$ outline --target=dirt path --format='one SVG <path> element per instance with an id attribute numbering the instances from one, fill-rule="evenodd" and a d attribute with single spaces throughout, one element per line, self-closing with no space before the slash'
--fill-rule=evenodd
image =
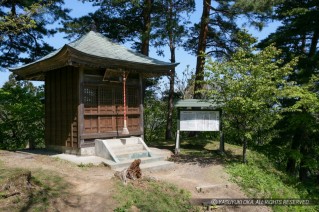
<path id="1" fill-rule="evenodd" d="M 183 164 L 179 163 L 174 170 L 157 173 L 156 175 L 158 179 L 173 183 L 174 184 L 191 192 L 192 196 L 192 200 L 194 204 L 200 204 L 203 202 L 209 202 L 214 199 L 238 199 L 247 198 L 244 194 L 236 184 L 230 182 L 228 174 L 224 171 L 224 167 L 221 165 L 209 165 L 202 167 L 197 164 Z M 255 211 L 262 212 L 266 212 L 271 211 L 270 208 L 263 206 L 259 207 L 253 206 L 219 206 L 213 210 L 216 211 L 234 211 L 251 212 Z M 200 187 L 203 190 L 199 190 Z"/>
<path id="2" fill-rule="evenodd" d="M 110 180 L 113 176 L 114 172 L 108 168 L 103 166 L 85 167 L 80 167 L 72 163 L 59 159 L 50 157 L 46 155 L 25 153 L 26 152 L 9 152 L 0 150 L 0 159 L 5 166 L 17 168 L 17 167 L 30 169 L 31 171 L 39 169 L 53 171 L 57 173 L 62 177 L 70 184 L 69 195 L 65 198 L 60 198 L 53 204 L 57 211 L 112 211 L 117 207 L 116 203 L 112 197 L 115 189 L 112 179 Z M 183 162 L 177 161 L 175 169 L 167 171 L 163 171 L 154 173 L 144 173 L 144 175 L 149 175 L 163 181 L 167 181 L 191 192 L 193 201 L 198 203 L 198 200 L 220 198 L 245 198 L 245 196 L 238 186 L 229 182 L 229 176 L 224 170 L 223 166 L 213 162 L 203 163 L 184 161 Z M 234 207 L 228 206 L 226 207 L 220 206 L 213 211 L 270 211 L 269 207 L 241 206 Z M 195 187 L 203 187 L 205 191 L 199 192 Z M 205 190 L 205 186 L 213 186 L 214 188 Z"/>
<path id="3" fill-rule="evenodd" d="M 72 163 L 60 159 L 54 158 L 44 155 L 32 154 L 21 152 L 9 152 L 0 150 L 0 161 L 2 161 L 5 166 L 16 168 L 25 168 L 31 170 L 39 170 L 39 169 L 51 171 L 58 173 L 61 177 L 70 184 L 69 193 L 66 198 L 58 198 L 54 203 L 54 208 L 58 211 L 113 211 L 117 206 L 112 197 L 114 189 L 114 185 L 110 179 L 113 177 L 113 171 L 106 167 L 79 167 Z"/>

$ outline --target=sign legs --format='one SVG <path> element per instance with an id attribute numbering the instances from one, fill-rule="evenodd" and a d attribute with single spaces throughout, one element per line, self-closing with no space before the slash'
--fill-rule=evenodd
<path id="1" fill-rule="evenodd" d="M 175 151 L 175 155 L 178 155 L 180 152 L 180 130 L 177 130 L 176 139 Z"/>

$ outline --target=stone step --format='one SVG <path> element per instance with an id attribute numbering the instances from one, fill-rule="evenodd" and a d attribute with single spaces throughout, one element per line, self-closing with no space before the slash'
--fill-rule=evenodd
<path id="1" fill-rule="evenodd" d="M 128 138 L 122 138 L 120 139 L 122 143 L 126 145 L 131 144 L 139 144 L 140 142 L 139 143 L 139 138 L 137 137 L 130 137 Z"/>
<path id="2" fill-rule="evenodd" d="M 128 144 L 126 145 L 122 145 L 112 146 L 110 147 L 114 153 L 115 154 L 119 154 L 123 152 L 134 151 L 140 151 L 144 150 L 144 146 L 141 144 Z"/>
<path id="3" fill-rule="evenodd" d="M 140 138 L 134 137 L 130 138 L 126 138 L 116 139 L 105 139 L 106 143 L 107 142 L 109 146 L 114 146 L 129 145 L 140 144 L 139 139 Z"/>
<path id="4" fill-rule="evenodd" d="M 145 150 L 135 151 L 137 150 L 131 150 L 133 151 L 129 151 L 121 152 L 117 154 L 114 155 L 121 161 L 129 160 L 131 159 L 144 158 L 149 157 L 149 153 Z"/>
<path id="5" fill-rule="evenodd" d="M 124 169 L 124 168 L 128 168 L 130 165 L 135 159 L 131 159 L 129 160 L 121 161 L 117 163 L 113 161 L 109 160 L 106 160 L 104 163 L 111 168 L 111 169 L 120 171 Z M 143 157 L 145 158 L 140 158 L 141 160 L 141 165 L 142 165 L 155 162 L 162 161 L 165 159 L 162 157 Z"/>
<path id="6" fill-rule="evenodd" d="M 154 155 L 141 138 L 135 137 L 129 137 L 131 138 L 112 139 L 108 139 L 104 140 L 100 139 L 96 139 L 95 144 L 95 150 L 97 156 L 105 158 L 105 161 L 102 162 L 111 168 L 111 169 L 120 171 L 124 169 L 129 167 L 134 160 L 138 158 L 142 160 L 140 166 L 142 170 L 147 171 L 155 171 L 173 168 L 175 164 L 172 162 L 164 161 L 165 158 L 167 158 L 167 155 L 158 155 L 155 151 Z"/>

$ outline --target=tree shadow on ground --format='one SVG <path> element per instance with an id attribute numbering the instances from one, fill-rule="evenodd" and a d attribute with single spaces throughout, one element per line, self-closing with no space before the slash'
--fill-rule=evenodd
<path id="1" fill-rule="evenodd" d="M 24 149 L 13 151 L 14 152 L 22 154 L 28 154 L 45 155 L 50 156 L 54 155 L 61 154 L 61 152 L 56 151 L 43 148 L 39 149 Z"/>
<path id="2" fill-rule="evenodd" d="M 229 150 L 227 150 L 223 153 L 222 153 L 218 150 L 201 150 L 203 151 L 195 152 L 191 152 L 181 153 L 177 155 L 173 155 L 170 160 L 176 163 L 198 165 L 201 167 L 205 167 L 213 165 L 220 165 L 225 164 L 231 162 L 238 162 L 241 160 L 241 156 L 233 154 L 233 152 Z M 182 150 L 185 151 L 185 149 Z"/>
<path id="3" fill-rule="evenodd" d="M 241 162 L 242 156 L 236 153 L 230 149 L 226 149 L 222 154 L 219 150 L 219 142 L 213 142 L 209 140 L 188 139 L 181 142 L 180 148 L 181 152 L 177 155 L 173 155 L 169 160 L 175 162 L 175 163 L 186 164 L 198 165 L 202 167 L 205 167 L 213 165 L 217 165 L 236 162 Z M 153 143 L 152 146 L 161 149 L 167 149 L 171 151 L 171 152 L 175 152 L 175 146 L 172 142 L 161 142 Z M 207 144 L 213 144 L 213 147 L 211 149 L 207 149 Z"/>

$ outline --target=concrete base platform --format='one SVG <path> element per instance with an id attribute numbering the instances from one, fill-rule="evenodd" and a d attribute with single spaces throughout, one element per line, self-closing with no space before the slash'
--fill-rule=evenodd
<path id="1" fill-rule="evenodd" d="M 67 154 L 55 154 L 50 157 L 54 157 L 69 161 L 78 165 L 98 165 L 103 164 L 109 166 L 111 169 L 119 171 L 123 170 L 123 169 L 128 167 L 134 160 L 134 159 L 124 161 L 120 162 L 115 162 L 111 160 L 96 156 L 83 156 Z M 163 150 L 155 148 L 150 148 L 151 151 L 154 156 L 152 157 L 141 158 L 142 163 L 141 161 L 140 168 L 144 171 L 157 171 L 170 169 L 174 168 L 174 164 L 173 162 L 165 161 L 166 159 L 170 157 L 172 153 L 168 150 Z"/>
<path id="2" fill-rule="evenodd" d="M 173 162 L 165 161 L 163 157 L 149 157 L 147 158 L 140 158 L 141 160 L 140 168 L 144 171 L 157 171 L 170 169 L 174 168 L 174 164 L 175 165 Z M 116 162 L 110 160 L 103 162 L 104 164 L 108 166 L 112 169 L 117 171 L 121 171 L 124 169 L 129 167 L 130 165 L 134 160 L 134 159 L 130 160 L 129 160 L 118 163 L 114 163 Z"/>

